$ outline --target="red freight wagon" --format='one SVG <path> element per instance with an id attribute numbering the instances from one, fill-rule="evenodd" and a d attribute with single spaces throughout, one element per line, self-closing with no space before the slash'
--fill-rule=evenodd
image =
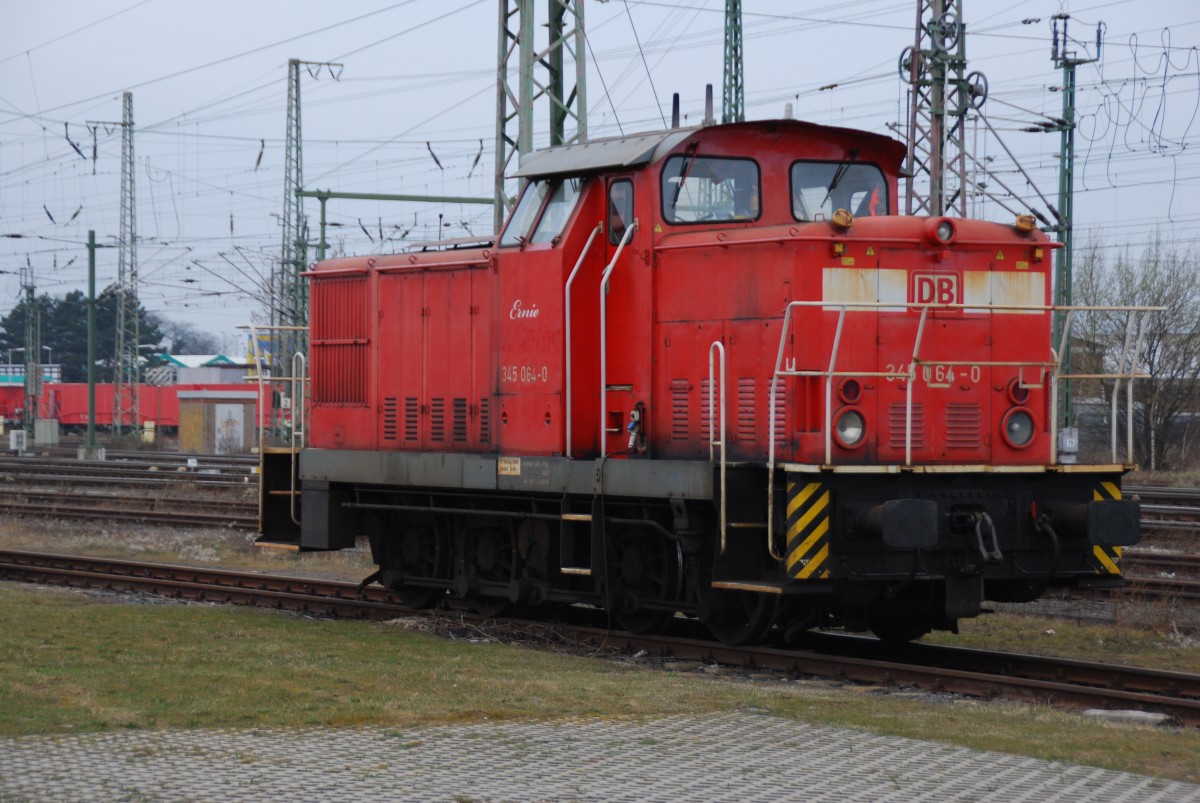
<path id="1" fill-rule="evenodd" d="M 311 270 L 309 442 L 298 455 L 301 525 L 290 534 L 285 494 L 263 495 L 266 539 L 292 539 L 303 548 L 341 548 L 368 534 L 382 582 L 415 604 L 435 604 L 451 593 L 488 612 L 514 602 L 579 601 L 605 606 L 630 630 L 653 630 L 679 613 L 697 617 L 724 641 L 753 641 L 774 625 L 788 632 L 835 625 L 904 640 L 979 614 L 983 600 L 1030 600 L 1048 587 L 1118 584 L 1120 547 L 1138 540 L 1139 506 L 1119 497 L 1124 464 L 1075 465 L 1057 455 L 1056 388 L 1063 375 L 1050 339 L 1051 243 L 1026 217 L 1013 224 L 897 215 L 901 144 L 876 134 L 791 121 L 773 121 L 672 130 L 553 148 L 526 157 L 517 175 L 528 181 L 497 242 L 481 247 L 330 260 Z M 291 488 L 291 466 L 265 467 L 264 490 Z"/>

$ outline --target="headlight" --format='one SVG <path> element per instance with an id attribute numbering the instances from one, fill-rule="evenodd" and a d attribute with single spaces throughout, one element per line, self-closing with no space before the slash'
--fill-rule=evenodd
<path id="1" fill-rule="evenodd" d="M 852 448 L 858 445 L 863 441 L 865 434 L 865 422 L 861 414 L 857 410 L 850 409 L 844 411 L 837 417 L 835 427 L 835 435 L 840 445 L 846 448 Z"/>
<path id="2" fill-rule="evenodd" d="M 950 218 L 942 217 L 940 218 L 930 218 L 926 221 L 924 230 L 927 238 L 932 242 L 939 245 L 948 245 L 953 242 L 956 236 L 957 230 L 954 220 Z"/>
<path id="3" fill-rule="evenodd" d="M 1027 409 L 1017 407 L 1010 410 L 1005 416 L 1002 422 L 1002 434 L 1006 442 L 1013 448 L 1024 448 L 1032 442 L 1035 431 L 1035 424 L 1032 416 Z"/>

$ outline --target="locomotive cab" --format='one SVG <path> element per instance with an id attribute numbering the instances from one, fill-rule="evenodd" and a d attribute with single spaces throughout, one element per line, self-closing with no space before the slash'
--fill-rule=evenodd
<path id="1" fill-rule="evenodd" d="M 1032 599 L 1049 587 L 1118 583 L 1120 548 L 1137 540 L 1138 505 L 1120 498 L 1121 461 L 1083 466 L 1057 460 L 1057 387 L 1067 375 L 1050 340 L 1050 240 L 1031 226 L 897 215 L 901 144 L 876 134 L 791 121 L 768 121 L 665 131 L 553 148 L 526 156 L 516 174 L 527 183 L 494 245 L 325 261 L 311 269 L 311 396 L 307 447 L 300 452 L 301 546 L 334 549 L 365 535 L 380 567 L 379 580 L 418 606 L 455 598 L 486 612 L 556 601 L 606 606 L 620 625 L 639 632 L 664 627 L 677 615 L 698 617 L 724 641 L 743 642 L 812 627 L 870 628 L 885 638 L 911 638 L 980 613 L 983 601 Z"/>

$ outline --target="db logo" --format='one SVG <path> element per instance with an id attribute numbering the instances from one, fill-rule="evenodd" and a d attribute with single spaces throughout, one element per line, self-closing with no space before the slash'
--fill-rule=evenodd
<path id="1" fill-rule="evenodd" d="M 955 274 L 930 274 L 914 273 L 912 277 L 911 298 L 911 303 L 918 304 L 952 304 L 961 303 L 959 284 L 959 277 Z"/>

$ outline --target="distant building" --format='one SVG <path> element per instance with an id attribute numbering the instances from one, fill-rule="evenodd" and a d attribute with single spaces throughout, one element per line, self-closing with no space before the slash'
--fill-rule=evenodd
<path id="1" fill-rule="evenodd" d="M 172 384 L 232 384 L 245 382 L 247 376 L 251 371 L 251 367 L 246 364 L 237 362 L 223 354 L 207 355 L 180 355 L 158 354 L 155 359 L 165 364 L 146 369 L 144 373 L 144 381 L 151 384 L 165 385 Z"/>

